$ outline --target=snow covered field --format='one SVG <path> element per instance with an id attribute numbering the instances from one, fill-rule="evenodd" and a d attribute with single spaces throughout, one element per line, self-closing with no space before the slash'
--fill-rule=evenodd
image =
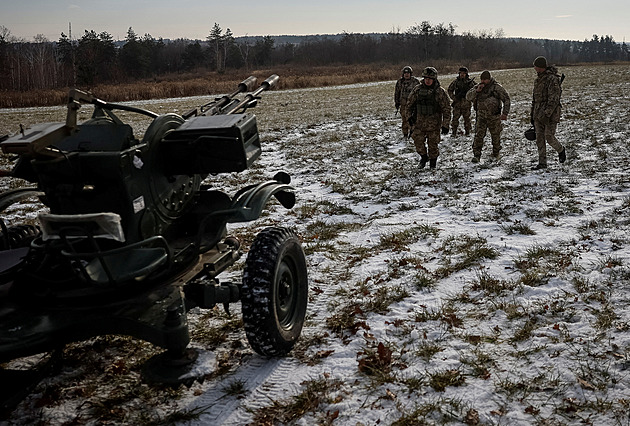
<path id="1" fill-rule="evenodd" d="M 174 390 L 141 383 L 140 366 L 156 349 L 148 344 L 118 336 L 103 337 L 67 346 L 62 373 L 45 380 L 4 422 L 8 424 L 109 424 L 270 425 L 281 424 L 386 425 L 445 424 L 630 424 L 630 68 L 627 64 L 564 68 L 563 117 L 556 136 L 567 147 L 567 162 L 561 166 L 550 147 L 548 170 L 531 171 L 537 161 L 536 146 L 522 136 L 528 125 L 534 69 L 491 71 L 512 97 L 512 112 L 504 129 L 501 161 L 489 163 L 490 143 L 488 134 L 481 164 L 470 164 L 472 137 L 442 137 L 437 170 L 420 170 L 412 142 L 401 137 L 399 116 L 394 117 L 393 82 L 265 93 L 256 110 L 263 146 L 263 157 L 247 172 L 211 178 L 217 187 L 229 193 L 285 169 L 292 177 L 299 203 L 290 212 L 274 203 L 262 219 L 231 229 L 248 247 L 256 233 L 268 225 L 291 226 L 301 238 L 309 266 L 309 307 L 303 336 L 289 357 L 271 360 L 255 355 L 246 342 L 238 304 L 229 316 L 221 309 L 191 311 L 193 344 L 201 353 L 197 368 L 207 373 L 205 381 Z M 42 110 L 0 110 L 0 134 L 15 131 L 16 123 L 63 120 L 64 108 L 44 109 L 52 118 L 42 118 Z M 159 112 L 184 111 L 208 99 L 157 100 L 140 106 Z M 6 212 L 5 218 L 17 222 L 34 216 L 35 206 L 25 206 Z M 220 278 L 239 281 L 243 263 Z M 455 76 L 439 77 L 445 87 Z M 2 188 L 17 185 L 3 177 Z M 136 123 L 139 135 L 148 123 Z"/>

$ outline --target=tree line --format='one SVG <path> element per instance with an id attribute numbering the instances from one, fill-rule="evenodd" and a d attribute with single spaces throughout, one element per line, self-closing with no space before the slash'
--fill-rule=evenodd
<path id="1" fill-rule="evenodd" d="M 335 36 L 304 37 L 299 43 L 292 42 L 278 43 L 273 36 L 236 38 L 229 29 L 223 30 L 219 24 L 215 23 L 205 40 L 169 40 L 157 39 L 148 34 L 139 37 L 130 26 L 124 41 L 118 42 L 107 32 L 85 31 L 79 39 L 72 39 L 63 32 L 57 41 L 51 41 L 40 35 L 35 36 L 33 41 L 20 40 L 12 36 L 9 29 L 0 25 L 0 90 L 21 91 L 125 83 L 158 76 L 206 71 L 223 72 L 234 70 L 292 65 L 305 67 L 381 63 L 397 64 L 408 63 L 427 63 L 438 60 L 445 60 L 460 64 L 478 62 L 511 64 L 529 66 L 533 57 L 544 55 L 557 64 L 622 61 L 630 60 L 628 45 L 618 43 L 610 36 L 593 35 L 590 40 L 570 41 L 538 39 L 506 38 L 501 30 L 456 33 L 454 24 L 434 24 L 424 21 L 403 31 L 397 30 L 384 34 L 343 33 Z"/>

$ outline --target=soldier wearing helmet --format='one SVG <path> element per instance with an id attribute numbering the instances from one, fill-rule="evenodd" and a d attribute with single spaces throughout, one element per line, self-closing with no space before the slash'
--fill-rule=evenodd
<path id="1" fill-rule="evenodd" d="M 485 136 L 489 129 L 492 142 L 492 150 L 491 161 L 498 160 L 501 147 L 500 137 L 503 127 L 501 122 L 506 120 L 509 113 L 511 104 L 510 97 L 506 90 L 492 77 L 489 71 L 485 70 L 480 75 L 480 82 L 467 92 L 466 97 L 468 101 L 473 102 L 474 108 L 476 112 L 476 125 L 475 134 L 473 142 L 473 155 L 472 162 L 477 164 L 480 160 Z"/>
<path id="2" fill-rule="evenodd" d="M 402 70 L 402 77 L 396 82 L 394 98 L 396 111 L 400 110 L 402 121 L 402 130 L 404 138 L 409 136 L 409 129 L 408 117 L 405 115 L 407 99 L 413 88 L 421 82 L 415 77 L 413 77 L 413 69 L 409 66 L 405 66 Z"/>
<path id="3" fill-rule="evenodd" d="M 449 98 L 445 89 L 440 86 L 437 70 L 432 67 L 428 67 L 423 70 L 423 78 L 420 84 L 414 87 L 407 100 L 406 113 L 413 129 L 411 135 L 414 141 L 416 151 L 421 155 L 420 168 L 424 168 L 428 161 L 432 169 L 436 168 L 437 159 L 439 155 L 440 129 L 443 135 L 448 133 L 449 122 L 451 118 L 451 107 Z"/>
<path id="4" fill-rule="evenodd" d="M 452 136 L 456 137 L 460 117 L 462 117 L 464 122 L 465 135 L 469 135 L 471 131 L 471 109 L 472 103 L 466 99 L 466 94 L 474 85 L 474 79 L 469 78 L 468 69 L 465 67 L 460 67 L 458 77 L 452 81 L 447 90 L 452 101 L 453 115 L 451 125 Z"/>

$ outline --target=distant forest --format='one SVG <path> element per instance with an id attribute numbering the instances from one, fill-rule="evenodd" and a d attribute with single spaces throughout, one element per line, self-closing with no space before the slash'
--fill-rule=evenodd
<path id="1" fill-rule="evenodd" d="M 130 26 L 125 40 L 117 41 L 107 32 L 86 31 L 79 39 L 72 39 L 63 33 L 56 42 L 39 35 L 31 41 L 16 39 L 5 26 L 0 26 L 0 91 L 19 91 L 127 83 L 149 78 L 195 72 L 224 72 L 232 70 L 249 70 L 282 66 L 307 67 L 368 64 L 428 64 L 432 61 L 448 61 L 458 64 L 476 63 L 530 65 L 533 57 L 544 55 L 556 64 L 623 61 L 630 60 L 628 45 L 614 41 L 612 37 L 593 35 L 590 40 L 572 41 L 537 39 L 505 38 L 502 30 L 457 34 L 452 24 L 433 24 L 425 21 L 406 30 L 380 34 L 343 33 L 333 36 L 283 36 L 235 37 L 229 29 L 224 30 L 215 23 L 205 40 L 171 40 L 157 39 L 148 34 L 139 37 Z"/>

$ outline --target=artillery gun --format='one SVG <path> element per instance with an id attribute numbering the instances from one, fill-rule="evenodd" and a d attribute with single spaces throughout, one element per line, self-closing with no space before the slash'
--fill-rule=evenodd
<path id="1" fill-rule="evenodd" d="M 242 283 L 220 282 L 217 277 L 241 257 L 240 242 L 227 234 L 227 224 L 257 220 L 272 196 L 288 209 L 295 205 L 295 193 L 288 174 L 280 170 L 271 180 L 248 185 L 231 196 L 204 183 L 207 176 L 244 171 L 262 154 L 255 115 L 246 111 L 256 105 L 262 92 L 275 86 L 279 76 L 273 74 L 254 91 L 256 80 L 253 76 L 240 83 L 236 91 L 179 115 L 172 113 L 160 115 L 140 108 L 106 102 L 80 90 L 70 90 L 66 122 L 39 124 L 1 142 L 3 152 L 18 157 L 9 175 L 35 184 L 0 194 L 0 212 L 27 197 L 38 197 L 49 212 L 38 214 L 39 225 L 6 226 L 0 217 L 0 363 L 42 353 L 57 353 L 65 344 L 107 334 L 122 334 L 141 339 L 166 349 L 146 363 L 142 373 L 147 380 L 170 384 L 193 383 L 189 372 L 198 352 L 189 348 L 188 310 L 195 307 L 207 309 L 240 301 L 247 340 L 256 352 L 265 356 L 281 356 L 289 353 L 301 333 L 307 304 L 307 272 L 304 254 L 297 236 L 286 227 L 269 227 L 257 234 L 246 258 Z M 132 128 L 114 113 L 118 110 L 141 114 L 152 119 L 141 140 L 134 137 Z M 11 396 L 26 380 L 23 372 L 0 368 L 1 393 Z M 83 103 L 95 107 L 90 119 L 78 125 L 77 112 Z"/>

